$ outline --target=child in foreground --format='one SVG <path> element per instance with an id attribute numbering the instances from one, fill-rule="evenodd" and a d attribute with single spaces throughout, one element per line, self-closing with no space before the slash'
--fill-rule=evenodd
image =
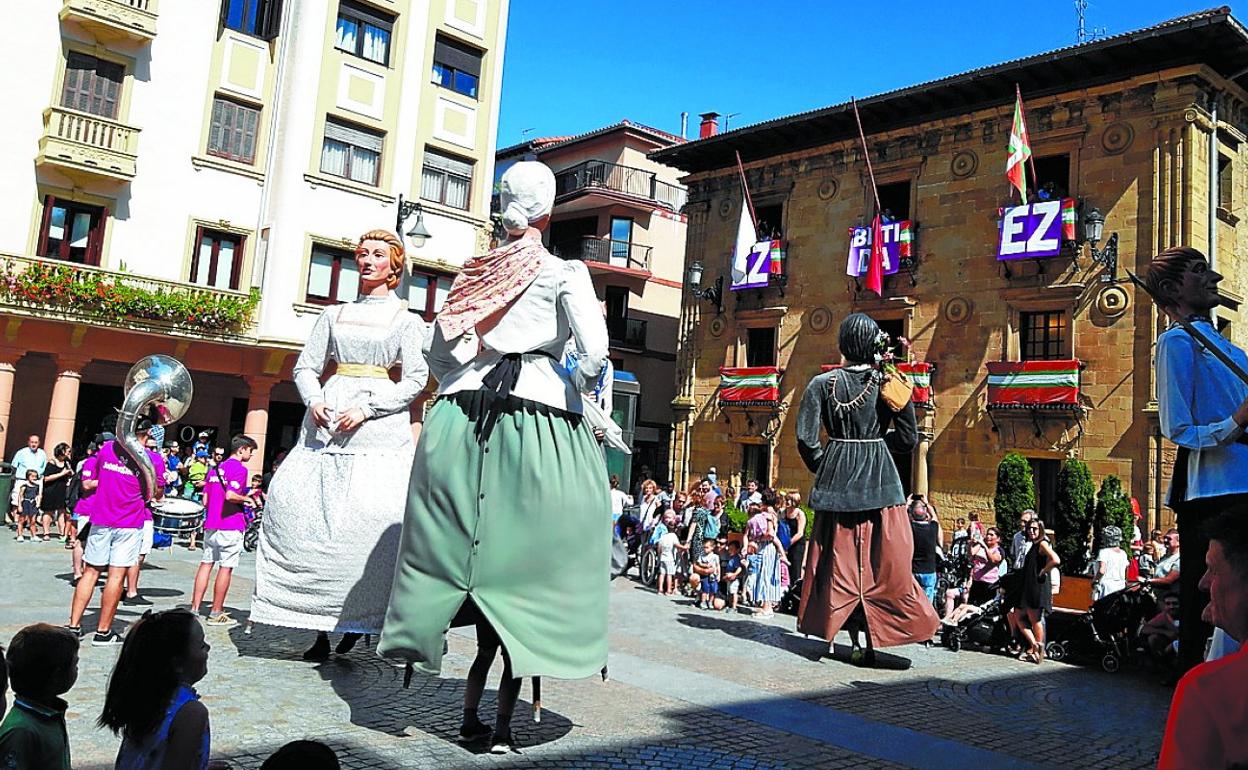
<path id="1" fill-rule="evenodd" d="M 129 631 L 109 681 L 105 703 L 98 724 L 111 730 L 123 738 L 115 766 L 116 770 L 212 770 L 229 767 L 227 763 L 209 762 L 210 742 L 209 713 L 192 687 L 206 675 L 209 647 L 204 638 L 203 629 L 193 613 L 183 608 L 153 613 L 148 611 Z"/>
<path id="2" fill-rule="evenodd" d="M 77 679 L 79 638 L 67 630 L 47 624 L 36 624 L 22 629 L 13 638 L 6 656 L 7 666 L 15 696 L 12 710 L 0 725 L 0 768 L 37 768 L 41 770 L 70 770 L 71 765 L 65 717 L 68 704 L 59 696 L 72 688 Z M 4 713 L 3 676 L 0 672 L 0 713 Z"/>

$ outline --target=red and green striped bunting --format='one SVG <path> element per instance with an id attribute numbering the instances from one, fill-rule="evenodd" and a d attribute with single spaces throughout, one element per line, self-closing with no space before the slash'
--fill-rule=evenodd
<path id="1" fill-rule="evenodd" d="M 930 404 L 932 398 L 931 381 L 931 364 L 926 362 L 897 363 L 897 370 L 908 376 L 913 385 L 912 401 L 920 406 Z"/>
<path id="2" fill-rule="evenodd" d="M 718 400 L 722 403 L 763 402 L 774 402 L 779 400 L 779 368 L 773 367 L 720 367 L 721 381 Z"/>
<path id="3" fill-rule="evenodd" d="M 994 406 L 1078 405 L 1080 362 L 1072 359 L 1066 360 L 1009 362 L 990 362 L 986 364 L 989 372 L 988 383 L 988 404 Z"/>

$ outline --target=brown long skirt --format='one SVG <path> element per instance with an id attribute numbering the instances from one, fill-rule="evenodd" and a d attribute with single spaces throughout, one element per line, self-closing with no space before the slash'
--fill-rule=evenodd
<path id="1" fill-rule="evenodd" d="M 862 606 L 872 643 L 877 647 L 889 647 L 931 640 L 939 625 L 939 619 L 912 572 L 913 545 L 912 532 L 904 505 L 856 513 L 818 511 L 807 555 L 798 620 L 798 631 L 831 641 L 858 607 Z"/>

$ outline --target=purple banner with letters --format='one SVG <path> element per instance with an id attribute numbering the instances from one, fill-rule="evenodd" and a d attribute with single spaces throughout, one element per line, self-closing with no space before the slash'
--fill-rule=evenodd
<path id="1" fill-rule="evenodd" d="M 1036 201 L 1038 202 L 1002 209 L 997 259 L 1004 260 L 1050 258 L 1061 254 L 1064 242 L 1074 239 L 1073 227 L 1075 201 L 1071 199 Z"/>

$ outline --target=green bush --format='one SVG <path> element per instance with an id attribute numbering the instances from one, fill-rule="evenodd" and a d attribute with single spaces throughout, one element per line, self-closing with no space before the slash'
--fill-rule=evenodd
<path id="1" fill-rule="evenodd" d="M 1011 451 L 1002 459 L 997 470 L 997 478 L 994 502 L 996 525 L 1000 532 L 1003 542 L 1009 543 L 1017 530 L 1019 514 L 1024 510 L 1037 508 L 1036 495 L 1030 464 L 1022 455 Z"/>
<path id="2" fill-rule="evenodd" d="M 1084 462 L 1074 459 L 1066 459 L 1058 472 L 1054 519 L 1051 526 L 1055 534 L 1054 548 L 1062 562 L 1061 569 L 1064 575 L 1084 575 L 1088 566 L 1087 549 L 1093 519 L 1096 491 L 1090 470 Z"/>
<path id="3" fill-rule="evenodd" d="M 1113 474 L 1105 478 L 1097 495 L 1095 514 L 1094 541 L 1094 554 L 1105 545 L 1101 541 L 1102 530 L 1108 526 L 1115 526 L 1121 529 L 1123 534 L 1122 547 L 1129 548 L 1134 528 L 1134 516 L 1130 501 L 1122 488 L 1121 480 Z"/>
<path id="4" fill-rule="evenodd" d="M 745 530 L 746 523 L 749 517 L 747 513 L 738 509 L 732 501 L 725 504 L 725 511 L 728 517 L 729 523 L 729 532 L 741 533 Z"/>

